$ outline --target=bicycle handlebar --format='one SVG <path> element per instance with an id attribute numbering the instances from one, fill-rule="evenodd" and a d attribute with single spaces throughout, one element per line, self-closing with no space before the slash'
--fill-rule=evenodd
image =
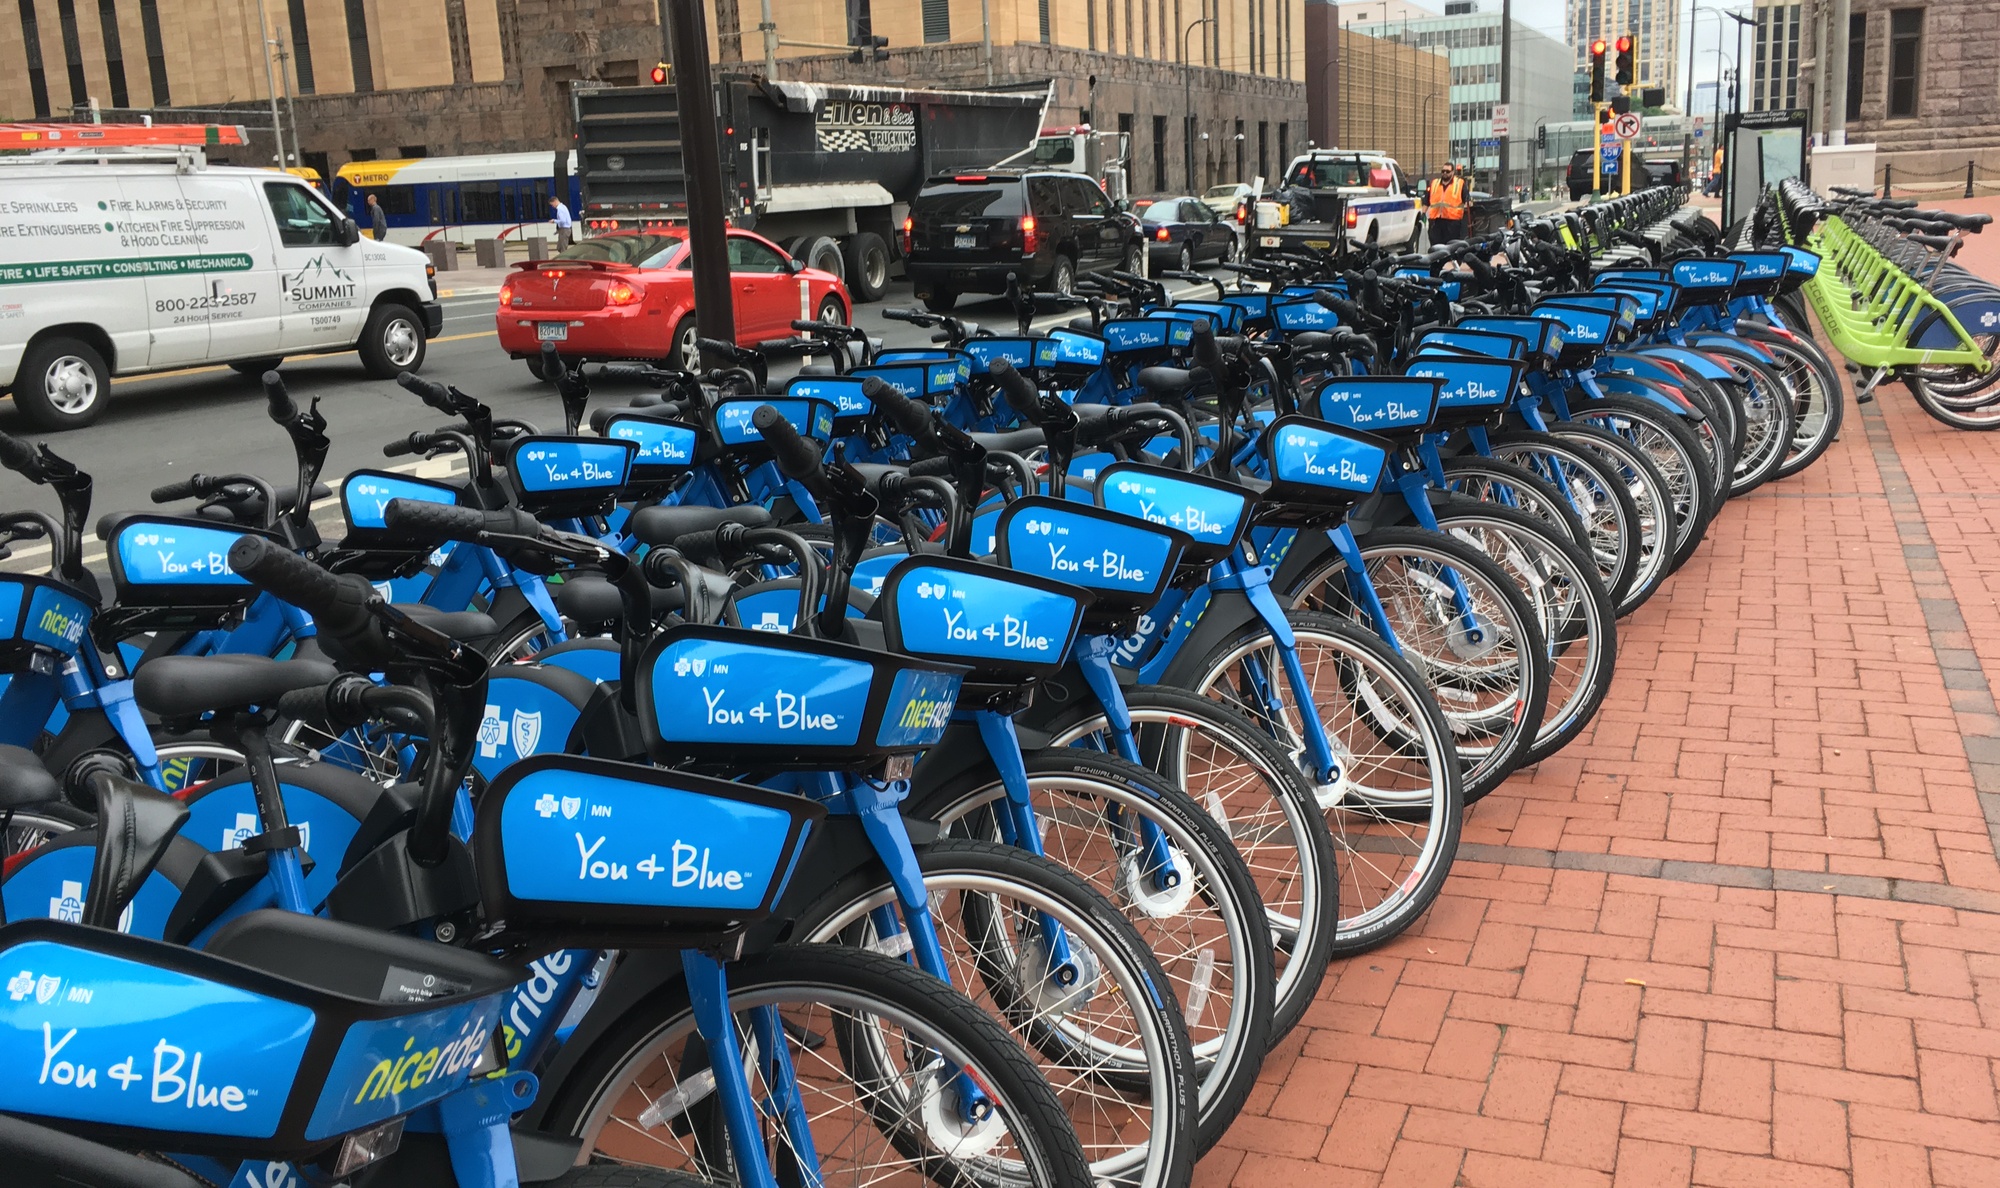
<path id="1" fill-rule="evenodd" d="M 38 484 L 47 482 L 47 477 L 36 445 L 0 431 L 0 465 Z"/>
<path id="2" fill-rule="evenodd" d="M 267 412 L 272 422 L 283 425 L 297 417 L 298 410 L 278 372 L 271 370 L 263 373 L 261 378 L 267 401 Z"/>

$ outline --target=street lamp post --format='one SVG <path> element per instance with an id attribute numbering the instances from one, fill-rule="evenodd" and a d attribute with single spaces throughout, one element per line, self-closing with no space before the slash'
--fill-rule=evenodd
<path id="1" fill-rule="evenodd" d="M 1192 65 L 1189 38 L 1193 30 L 1199 26 L 1216 24 L 1216 17 L 1204 16 L 1189 22 L 1183 31 L 1184 111 L 1183 125 L 1186 184 L 1189 191 L 1194 189 L 1194 144 L 1191 99 Z"/>
<path id="2" fill-rule="evenodd" d="M 1539 181 L 1539 171 L 1546 163 L 1546 152 L 1539 147 L 1531 148 L 1531 164 L 1529 172 L 1529 189 L 1531 202 Z M 1547 116 L 1537 118 L 1530 143 L 1538 147 L 1543 143 L 1542 130 L 1547 121 Z"/>
<path id="3" fill-rule="evenodd" d="M 1427 177 L 1432 173 L 1432 167 L 1428 154 L 1430 146 L 1428 116 L 1431 106 L 1437 95 L 1437 91 L 1433 88 L 1427 90 L 1421 108 L 1423 159 L 1423 174 Z"/>

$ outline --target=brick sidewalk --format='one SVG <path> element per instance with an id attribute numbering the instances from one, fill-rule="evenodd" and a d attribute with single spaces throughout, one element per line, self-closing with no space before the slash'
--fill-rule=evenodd
<path id="1" fill-rule="evenodd" d="M 1247 1188 L 1665 1186 L 2000 1185 L 2000 722 L 1989 677 L 2000 669 L 2000 437 L 1952 431 L 1926 418 L 1899 385 L 1886 385 L 1814 469 L 1726 506 L 1697 556 L 1622 627 L 1616 685 L 1591 730 L 1557 757 L 1517 776 L 1469 812 L 1462 855 L 1439 903 L 1417 929 L 1385 948 L 1335 967 L 1304 1024 L 1270 1058 L 1249 1110 L 1200 1167 L 1198 1184 Z"/>

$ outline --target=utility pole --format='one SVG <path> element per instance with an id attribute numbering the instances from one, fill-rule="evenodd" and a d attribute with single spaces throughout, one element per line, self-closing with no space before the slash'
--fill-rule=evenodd
<path id="1" fill-rule="evenodd" d="M 1183 30 L 1182 41 L 1184 84 L 1184 113 L 1183 126 L 1185 178 L 1188 190 L 1194 189 L 1194 140 L 1191 98 L 1191 86 L 1193 65 L 1190 59 L 1189 38 L 1194 29 L 1205 24 L 1216 24 L 1216 18 L 1212 16 L 1203 16 L 1189 23 Z"/>
<path id="2" fill-rule="evenodd" d="M 774 80 L 776 75 L 775 58 L 778 43 L 777 28 L 772 18 L 771 0 L 761 0 L 761 19 L 759 27 L 763 40 L 765 79 Z"/>
<path id="3" fill-rule="evenodd" d="M 702 337 L 728 343 L 737 341 L 726 243 L 726 222 L 704 0 L 662 0 L 668 14 L 681 131 L 688 206 L 688 234 L 698 330 Z"/>
<path id="4" fill-rule="evenodd" d="M 982 36 L 982 44 L 987 86 L 991 87 L 995 82 L 990 17 L 990 0 L 981 0 Z M 770 0 L 765 0 L 767 5 Z"/>
<path id="5" fill-rule="evenodd" d="M 1512 0 L 1503 0 L 1501 23 L 1500 79 L 1499 102 L 1509 107 L 1508 131 L 1498 136 L 1498 182 L 1496 192 L 1504 194 L 1509 192 L 1512 113 L 1511 108 L 1511 21 Z"/>
<path id="6" fill-rule="evenodd" d="M 272 123 L 272 132 L 276 149 L 278 168 L 286 168 L 286 155 L 282 125 L 279 112 L 278 92 L 271 59 L 271 42 L 269 24 L 263 0 L 257 2 L 261 37 L 263 44 L 263 55 Z"/>

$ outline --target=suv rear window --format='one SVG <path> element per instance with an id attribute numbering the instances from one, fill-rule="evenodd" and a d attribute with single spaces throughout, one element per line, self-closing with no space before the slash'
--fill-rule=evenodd
<path id="1" fill-rule="evenodd" d="M 945 218 L 1010 217 L 1024 213 L 1022 206 L 1023 186 L 1017 179 L 997 179 L 975 183 L 970 182 L 930 183 L 912 202 L 913 212 Z"/>

